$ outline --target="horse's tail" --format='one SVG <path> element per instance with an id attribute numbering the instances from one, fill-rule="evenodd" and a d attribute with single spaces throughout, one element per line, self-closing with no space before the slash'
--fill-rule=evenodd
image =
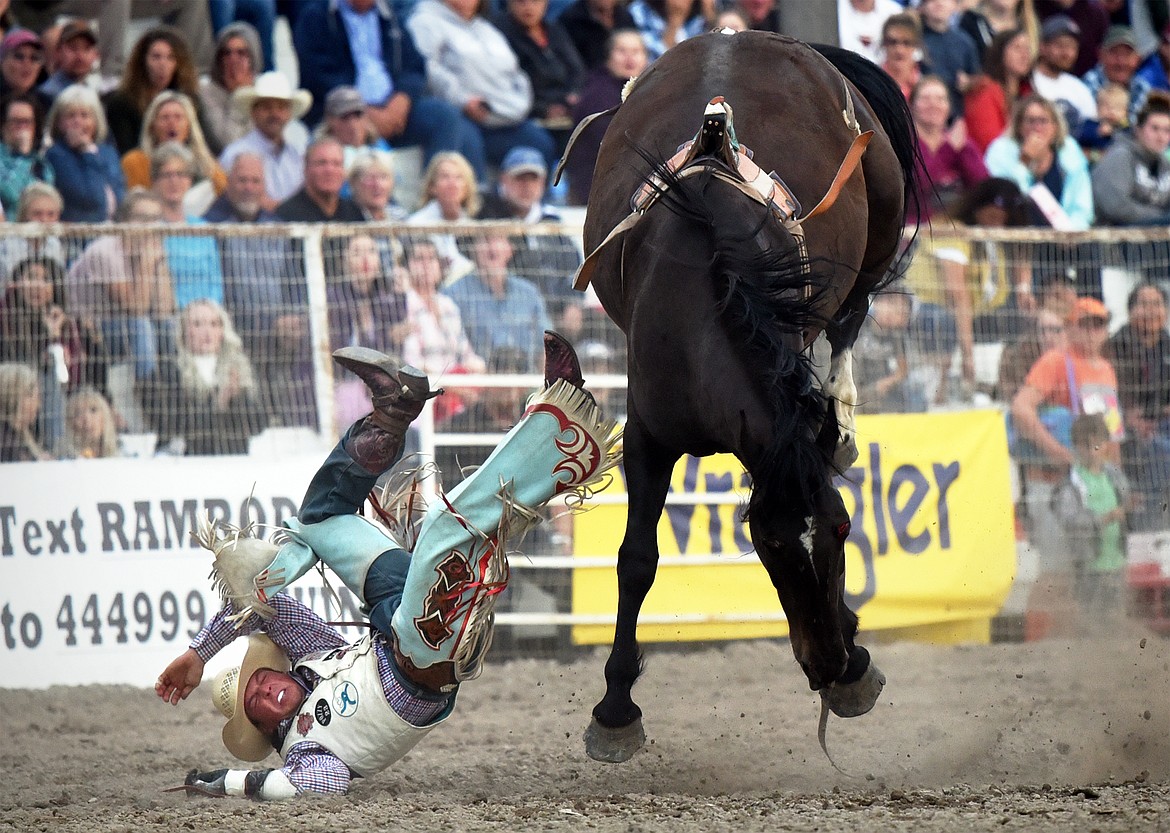
<path id="1" fill-rule="evenodd" d="M 634 148 L 654 168 L 646 181 L 660 180 L 660 199 L 673 213 L 691 221 L 711 236 L 714 252 L 711 270 L 719 296 L 718 308 L 750 367 L 760 380 L 760 388 L 767 399 L 773 422 L 769 442 L 750 467 L 754 487 L 743 515 L 745 522 L 768 507 L 774 511 L 778 498 L 811 511 L 813 497 L 830 483 L 831 461 L 825 445 L 817 442 L 818 430 L 831 411 L 817 381 L 808 355 L 802 348 L 804 331 L 822 328 L 826 322 L 816 309 L 828 287 L 832 264 L 812 262 L 797 246 L 763 248 L 754 242 L 756 234 L 773 219 L 769 211 L 761 205 L 757 222 L 745 228 L 743 212 L 718 212 L 705 196 L 714 179 L 707 175 L 679 177 L 651 153 Z"/>
<path id="2" fill-rule="evenodd" d="M 812 48 L 825 58 L 860 91 L 870 106 L 887 136 L 901 168 L 904 194 L 902 226 L 907 216 L 920 216 L 918 177 L 924 170 L 921 166 L 921 152 L 917 141 L 911 112 L 902 91 L 889 75 L 870 60 L 850 50 L 823 44 L 811 44 Z M 889 273 L 891 278 L 901 273 L 902 258 Z M 910 207 L 916 208 L 911 214 Z"/>

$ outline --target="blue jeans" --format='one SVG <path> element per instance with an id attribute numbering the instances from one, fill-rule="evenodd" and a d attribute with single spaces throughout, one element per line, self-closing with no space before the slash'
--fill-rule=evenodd
<path id="1" fill-rule="evenodd" d="M 267 71 L 274 69 L 273 32 L 277 13 L 275 0 L 207 0 L 213 30 L 217 36 L 223 28 L 235 21 L 244 21 L 250 23 L 258 32 L 264 66 L 262 70 Z"/>
<path id="2" fill-rule="evenodd" d="M 1139 531 L 1152 531 L 1170 528 L 1170 515 L 1165 507 L 1170 497 L 1170 420 L 1160 420 L 1153 434 L 1149 439 L 1132 438 L 1123 445 L 1123 459 L 1127 476 L 1131 479 L 1133 489 L 1142 499 L 1142 508 L 1131 519 L 1132 529 Z"/>
<path id="3" fill-rule="evenodd" d="M 421 96 L 412 102 L 403 133 L 389 140 L 392 146 L 399 147 L 418 145 L 422 147 L 425 166 L 436 153 L 447 151 L 456 151 L 466 157 L 478 174 L 477 165 L 484 167 L 482 142 L 474 129 L 469 129 L 470 123 L 454 105 L 432 96 Z"/>
<path id="4" fill-rule="evenodd" d="M 113 315 L 102 320 L 101 329 L 112 362 L 133 362 L 136 380 L 150 379 L 157 370 L 160 354 L 172 354 L 175 346 L 173 321 L 168 319 L 154 319 L 147 316 L 121 316 Z"/>

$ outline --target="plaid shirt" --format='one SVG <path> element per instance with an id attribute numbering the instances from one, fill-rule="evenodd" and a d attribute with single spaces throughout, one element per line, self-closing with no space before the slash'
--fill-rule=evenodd
<path id="1" fill-rule="evenodd" d="M 1151 84 L 1146 78 L 1135 74 L 1128 87 L 1130 97 L 1127 115 L 1130 127 L 1136 125 L 1137 117 L 1149 93 L 1153 88 Z M 1081 78 L 1095 98 L 1100 89 L 1109 84 L 1100 65 L 1087 71 Z"/>
<path id="2" fill-rule="evenodd" d="M 237 629 L 226 619 L 228 608 L 221 609 L 191 642 L 190 647 L 205 662 L 238 637 L 262 630 L 285 652 L 294 664 L 309 654 L 346 645 L 346 639 L 308 608 L 287 594 L 281 593 L 268 600 L 277 613 L 273 619 L 265 621 L 253 614 Z M 352 778 L 359 776 L 334 754 L 318 744 L 304 741 L 294 744 L 288 751 L 282 771 L 299 793 L 346 793 Z M 425 726 L 446 708 L 448 699 L 436 700 L 419 697 L 406 690 L 395 674 L 383 638 L 374 638 L 374 644 L 381 683 L 389 704 L 396 713 L 413 726 Z M 308 693 L 319 683 L 320 677 L 306 668 L 293 670 L 292 674 Z M 292 716 L 278 726 L 277 735 L 282 744 L 292 722 Z"/>

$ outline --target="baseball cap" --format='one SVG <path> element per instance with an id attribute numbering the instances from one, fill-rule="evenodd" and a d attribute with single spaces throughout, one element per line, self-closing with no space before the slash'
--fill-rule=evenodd
<path id="1" fill-rule="evenodd" d="M 91 43 L 95 45 L 99 42 L 97 35 L 89 22 L 83 19 L 74 19 L 65 24 L 62 28 L 59 36 L 58 43 L 62 44 L 79 37 L 86 37 Z"/>
<path id="2" fill-rule="evenodd" d="M 10 52 L 22 46 L 30 44 L 43 51 L 44 47 L 42 40 L 34 31 L 18 27 L 10 30 L 0 43 L 0 59 Z"/>
<path id="3" fill-rule="evenodd" d="M 1103 302 L 1093 297 L 1080 297 L 1074 303 L 1066 316 L 1066 321 L 1073 322 L 1090 317 L 1108 320 L 1110 316 L 1109 310 Z"/>
<path id="4" fill-rule="evenodd" d="M 511 149 L 504 158 L 501 167 L 502 172 L 515 175 L 526 173 L 535 173 L 541 175 L 547 175 L 548 171 L 543 155 L 535 149 L 529 146 L 518 146 Z"/>
<path id="5" fill-rule="evenodd" d="M 1079 39 L 1081 32 L 1080 27 L 1067 15 L 1058 14 L 1048 18 L 1043 22 L 1041 30 L 1041 41 L 1046 42 L 1062 36 L 1070 36 Z"/>
<path id="6" fill-rule="evenodd" d="M 366 105 L 357 89 L 347 84 L 333 88 L 325 97 L 325 114 L 330 117 L 338 117 L 365 110 Z"/>
<path id="7" fill-rule="evenodd" d="M 1136 51 L 1137 49 L 1137 42 L 1132 30 L 1129 26 L 1121 25 L 1114 25 L 1109 27 L 1102 42 L 1101 49 L 1104 50 L 1120 45 L 1125 45 Z"/>

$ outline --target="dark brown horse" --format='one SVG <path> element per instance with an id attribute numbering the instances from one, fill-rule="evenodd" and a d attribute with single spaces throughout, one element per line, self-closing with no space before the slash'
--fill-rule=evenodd
<path id="1" fill-rule="evenodd" d="M 850 349 L 868 310 L 870 294 L 882 285 L 896 256 L 914 171 L 914 139 L 908 111 L 897 86 L 863 57 L 766 33 L 719 33 L 693 38 L 668 51 L 631 85 L 601 144 L 583 235 L 588 259 L 581 278 L 590 277 L 606 310 L 627 336 L 629 380 L 625 454 L 629 507 L 626 533 L 618 555 L 619 598 L 614 642 L 605 669 L 607 688 L 586 734 L 587 753 L 598 760 L 626 761 L 644 742 L 640 710 L 630 695 L 643 664 L 635 633 L 640 606 L 654 579 L 658 557 L 656 530 L 674 465 L 682 454 L 734 453 L 752 476 L 753 490 L 745 515 L 755 548 L 775 588 L 788 620 L 793 651 L 813 688 L 836 714 L 853 717 L 872 709 L 885 679 L 854 641 L 859 619 L 844 603 L 844 543 L 849 531 L 848 515 L 830 477 L 856 457 Z M 823 329 L 832 347 L 832 363 L 823 386 L 814 378 L 807 349 Z M 817 205 L 827 193 L 836 196 L 803 216 L 798 203 Z M 864 149 L 859 166 L 846 159 Z"/>

